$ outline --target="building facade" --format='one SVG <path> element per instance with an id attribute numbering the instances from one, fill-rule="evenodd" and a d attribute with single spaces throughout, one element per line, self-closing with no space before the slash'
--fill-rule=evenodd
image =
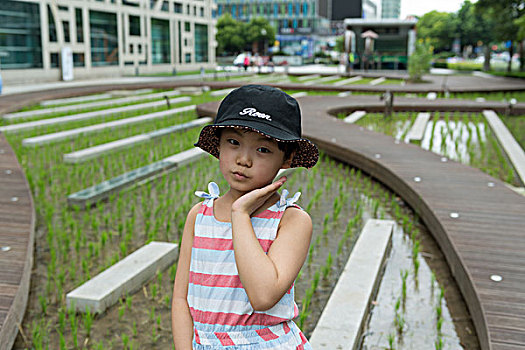
<path id="1" fill-rule="evenodd" d="M 5 0 L 0 2 L 0 67 L 4 82 L 37 80 L 42 81 L 52 81 L 61 79 L 61 57 L 65 47 L 72 52 L 74 78 L 104 76 L 113 76 L 180 71 L 211 67 L 215 65 L 215 21 L 213 16 L 216 6 L 212 0 Z"/>
<path id="2" fill-rule="evenodd" d="M 400 17 L 401 4 L 401 0 L 382 0 L 381 18 L 399 19 Z"/>
<path id="3" fill-rule="evenodd" d="M 329 32 L 329 22 L 327 18 L 319 15 L 319 0 L 301 0 L 297 1 L 265 0 L 256 2 L 251 0 L 217 0 L 217 15 L 220 16 L 228 12 L 235 19 L 248 22 L 255 17 L 262 17 L 268 20 L 271 25 L 276 29 L 276 39 L 279 44 L 279 49 L 290 54 L 299 55 L 305 57 L 310 57 L 313 53 L 315 37 Z"/>

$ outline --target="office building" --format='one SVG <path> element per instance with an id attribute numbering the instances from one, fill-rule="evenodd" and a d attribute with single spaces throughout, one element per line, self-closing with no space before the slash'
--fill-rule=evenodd
<path id="1" fill-rule="evenodd" d="M 61 79 L 62 54 L 72 52 L 74 78 L 105 76 L 113 76 L 180 71 L 215 66 L 215 22 L 212 13 L 217 8 L 212 0 L 1 0 L 0 5 L 0 67 L 5 83 L 15 80 L 24 81 L 30 80 L 51 81 Z"/>
<path id="2" fill-rule="evenodd" d="M 401 0 L 382 0 L 381 14 L 381 18 L 399 19 L 400 17 Z"/>

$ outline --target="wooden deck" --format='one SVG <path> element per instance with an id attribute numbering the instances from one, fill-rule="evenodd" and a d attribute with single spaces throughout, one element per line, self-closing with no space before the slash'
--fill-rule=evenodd
<path id="1" fill-rule="evenodd" d="M 314 96 L 299 99 L 303 115 L 303 134 L 331 156 L 363 170 L 385 184 L 406 201 L 420 216 L 442 250 L 466 302 L 478 335 L 482 349 L 503 350 L 525 349 L 525 198 L 506 187 L 504 183 L 478 170 L 450 160 L 442 163 L 441 156 L 425 150 L 416 145 L 401 143 L 397 145 L 392 137 L 374 132 L 332 117 L 327 111 L 353 110 L 352 105 L 364 105 L 363 96 L 341 98 L 329 96 Z M 199 115 L 214 116 L 219 103 L 210 103 L 198 107 Z M 502 282 L 491 281 L 492 275 L 502 276 Z M 421 177 L 421 182 L 415 182 L 414 177 Z M 451 217 L 451 213 L 460 214 L 457 218 Z M 488 186 L 489 182 L 494 183 L 493 187 Z"/>
<path id="2" fill-rule="evenodd" d="M 10 349 L 15 340 L 18 330 L 18 326 L 22 321 L 26 306 L 28 296 L 33 258 L 33 248 L 35 216 L 32 196 L 23 171 L 4 135 L 0 133 L 0 267 L 0 349 Z"/>

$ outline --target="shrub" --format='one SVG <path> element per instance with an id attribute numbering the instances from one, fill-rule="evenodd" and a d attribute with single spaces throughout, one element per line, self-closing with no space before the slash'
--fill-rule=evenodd
<path id="1" fill-rule="evenodd" d="M 410 80 L 414 82 L 418 82 L 422 80 L 423 74 L 429 72 L 432 55 L 432 49 L 430 45 L 426 42 L 422 40 L 419 40 L 416 45 L 415 50 L 409 58 L 408 67 L 408 71 L 410 76 Z"/>

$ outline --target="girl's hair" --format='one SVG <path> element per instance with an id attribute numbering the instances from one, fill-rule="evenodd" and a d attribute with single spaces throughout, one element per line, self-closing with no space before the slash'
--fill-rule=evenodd
<path id="1" fill-rule="evenodd" d="M 298 147 L 297 143 L 292 141 L 292 142 L 281 141 L 279 140 L 273 139 L 277 142 L 278 148 L 278 149 L 284 152 L 284 160 L 288 160 L 292 154 Z M 222 131 L 223 128 L 216 128 L 215 133 L 218 139 L 220 140 L 221 135 Z M 251 131 L 253 131 L 249 129 L 245 129 L 245 132 Z"/>

